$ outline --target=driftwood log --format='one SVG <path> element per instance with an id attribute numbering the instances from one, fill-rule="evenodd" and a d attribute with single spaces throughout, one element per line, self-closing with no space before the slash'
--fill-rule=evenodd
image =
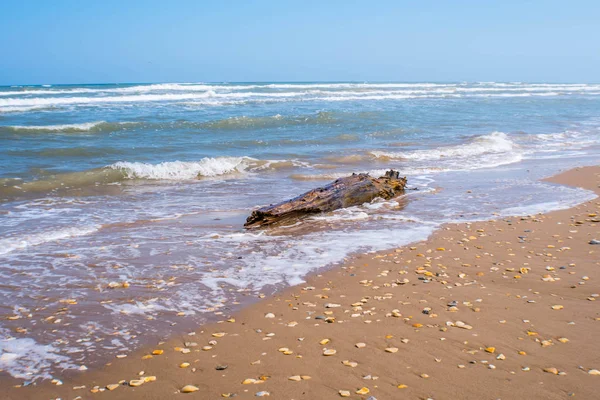
<path id="1" fill-rule="evenodd" d="M 371 201 L 376 198 L 390 199 L 404 192 L 407 181 L 405 177 L 400 178 L 397 171 L 391 170 L 386 172 L 384 177 L 374 178 L 366 174 L 354 174 L 350 176 L 338 179 L 323 187 L 314 189 L 290 200 L 261 208 L 252 212 L 244 225 L 248 229 L 258 228 L 311 214 L 327 212 L 342 208 L 358 205 Z"/>

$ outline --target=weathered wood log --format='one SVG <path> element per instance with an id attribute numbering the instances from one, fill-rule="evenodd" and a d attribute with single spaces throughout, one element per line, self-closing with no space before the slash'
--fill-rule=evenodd
<path id="1" fill-rule="evenodd" d="M 404 192 L 407 181 L 405 177 L 400 178 L 397 171 L 391 170 L 386 172 L 384 177 L 374 178 L 366 174 L 355 174 L 337 180 L 323 187 L 314 189 L 292 199 L 274 205 L 266 206 L 252 212 L 244 225 L 248 229 L 258 228 L 311 214 L 327 212 L 342 208 L 353 206 L 369 202 L 376 198 L 390 199 Z"/>

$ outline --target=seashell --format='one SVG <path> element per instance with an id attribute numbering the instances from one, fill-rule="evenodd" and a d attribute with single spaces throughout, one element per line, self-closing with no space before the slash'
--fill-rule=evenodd
<path id="1" fill-rule="evenodd" d="M 326 356 L 331 356 L 336 354 L 338 352 L 334 349 L 326 349 L 323 351 L 323 355 Z"/>
<path id="2" fill-rule="evenodd" d="M 195 392 L 200 390 L 199 388 L 193 385 L 185 385 L 181 390 L 182 393 L 190 393 Z"/>

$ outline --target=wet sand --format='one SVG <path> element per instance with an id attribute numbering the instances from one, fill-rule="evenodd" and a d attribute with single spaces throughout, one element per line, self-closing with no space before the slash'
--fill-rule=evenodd
<path id="1" fill-rule="evenodd" d="M 600 386 L 600 302 L 600 245 L 589 244 L 592 239 L 600 239 L 600 202 L 599 198 L 572 209 L 527 217 L 506 218 L 494 221 L 445 225 L 428 240 L 390 251 L 353 257 L 342 266 L 308 278 L 307 283 L 265 299 L 234 315 L 222 315 L 222 320 L 134 353 L 101 368 L 84 371 L 66 371 L 62 382 L 45 382 L 18 388 L 20 381 L 4 377 L 1 382 L 6 399 L 159 399 L 182 398 L 214 399 L 232 397 L 248 399 L 261 395 L 276 399 L 334 399 L 338 398 L 371 399 L 561 399 L 573 396 L 582 399 L 597 399 Z M 574 169 L 552 178 L 551 182 L 583 187 L 600 194 L 600 167 Z M 180 392 L 188 384 L 200 390 L 188 394 Z"/>

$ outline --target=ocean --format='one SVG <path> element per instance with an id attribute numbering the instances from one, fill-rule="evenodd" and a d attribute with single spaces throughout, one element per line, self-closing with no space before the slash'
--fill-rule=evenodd
<path id="1" fill-rule="evenodd" d="M 302 283 L 305 276 L 344 261 L 349 255 L 387 249 L 424 239 L 443 224 L 527 215 L 570 207 L 595 197 L 591 192 L 542 182 L 543 178 L 570 167 L 597 164 L 600 159 L 600 84 L 500 83 L 392 83 L 193 83 L 17 86 L 0 87 L 0 278 L 0 369 L 27 382 L 50 377 L 65 369 L 92 367 L 153 341 L 226 315 L 281 288 Z M 308 218 L 276 229 L 245 231 L 242 224 L 255 207 L 279 202 L 354 172 L 367 172 L 377 177 L 392 167 L 408 178 L 408 194 L 390 201 L 379 201 Z"/>

